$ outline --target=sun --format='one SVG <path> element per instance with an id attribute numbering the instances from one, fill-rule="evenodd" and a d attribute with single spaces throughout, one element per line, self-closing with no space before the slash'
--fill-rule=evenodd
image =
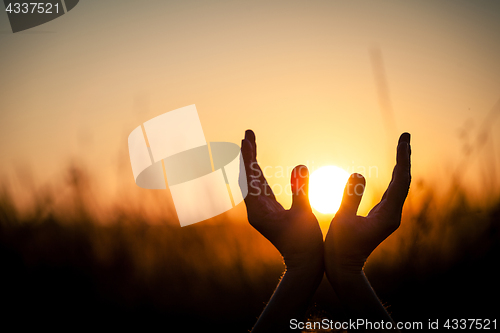
<path id="1" fill-rule="evenodd" d="M 343 169 L 333 165 L 329 165 L 320 168 L 312 172 L 309 181 L 309 199 L 311 206 L 321 213 L 326 214 L 332 214 L 336 213 L 340 206 L 345 186 L 350 175 Z"/>

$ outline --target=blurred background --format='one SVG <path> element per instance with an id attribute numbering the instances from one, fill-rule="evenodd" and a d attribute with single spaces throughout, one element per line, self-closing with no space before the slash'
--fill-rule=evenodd
<path id="1" fill-rule="evenodd" d="M 280 256 L 270 243 L 248 225 L 244 204 L 211 220 L 180 228 L 168 191 L 141 189 L 135 185 L 128 156 L 127 137 L 136 126 L 158 115 L 191 104 L 196 104 L 207 141 L 240 142 L 249 127 L 257 134 L 258 157 L 270 184 L 278 190 L 278 200 L 288 209 L 292 200 L 283 190 L 290 176 L 279 172 L 303 163 L 313 170 L 329 164 L 366 175 L 368 185 L 359 212 L 364 215 L 377 203 L 390 180 L 399 133 L 412 133 L 412 186 L 405 206 L 402 227 L 375 250 L 365 268 L 370 281 L 396 321 L 459 318 L 491 318 L 498 316 L 499 289 L 494 274 L 500 251 L 500 42 L 500 2 L 496 1 L 283 1 L 178 1 L 86 0 L 62 17 L 32 29 L 13 34 L 2 4 L 0 18 L 0 291 L 2 307 L 0 318 L 24 325 L 93 325 L 98 322 L 119 326 L 161 324 L 167 332 L 180 324 L 182 331 L 212 330 L 235 332 L 250 329 L 274 290 L 284 269 Z M 309 317 L 342 320 L 346 315 L 328 284 L 320 285 Z M 332 216 L 316 213 L 325 232 Z"/>

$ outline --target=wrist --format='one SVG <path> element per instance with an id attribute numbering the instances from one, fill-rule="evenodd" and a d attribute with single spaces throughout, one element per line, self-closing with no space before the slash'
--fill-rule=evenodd
<path id="1" fill-rule="evenodd" d="M 354 258 L 349 258 L 336 256 L 334 257 L 325 253 L 325 270 L 327 277 L 331 284 L 337 287 L 341 287 L 347 283 L 351 283 L 353 281 L 357 281 L 365 278 L 364 272 L 363 268 L 366 260 L 362 259 Z"/>
<path id="2" fill-rule="evenodd" d="M 285 259 L 286 270 L 279 283 L 271 299 L 251 332 L 283 332 L 288 331 L 290 319 L 295 318 L 303 318 L 312 298 L 318 287 L 322 279 L 324 272 L 323 256 L 319 255 L 320 260 L 312 258 L 308 262 L 294 256 Z"/>
<path id="3" fill-rule="evenodd" d="M 363 269 L 359 269 L 358 267 L 354 268 L 353 267 L 343 268 L 335 267 L 337 268 L 330 268 L 326 269 L 326 275 L 332 286 L 335 290 L 344 289 L 348 286 L 353 286 L 367 279 Z"/>
<path id="4" fill-rule="evenodd" d="M 324 255 L 322 251 L 314 254 L 297 256 L 284 257 L 284 260 L 286 268 L 286 272 L 292 272 L 292 274 L 298 274 L 303 275 L 305 279 L 316 279 L 318 276 L 322 278 L 325 269 L 324 264 Z"/>

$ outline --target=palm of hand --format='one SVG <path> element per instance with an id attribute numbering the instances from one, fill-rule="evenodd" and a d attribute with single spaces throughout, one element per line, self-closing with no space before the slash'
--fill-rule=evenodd
<path id="1" fill-rule="evenodd" d="M 364 263 L 373 250 L 384 240 L 398 228 L 400 221 L 400 217 L 395 216 L 391 217 L 387 212 L 381 211 L 380 206 L 373 209 L 367 217 L 343 215 L 337 216 L 332 220 L 332 224 L 326 238 L 326 244 L 334 254 L 334 259 L 336 263 L 341 265 L 345 264 L 352 267 L 357 268 L 362 267 Z"/>
<path id="2" fill-rule="evenodd" d="M 308 178 L 307 168 L 303 166 L 297 166 L 292 173 L 292 180 L 293 204 L 289 210 L 285 210 L 282 205 L 278 203 L 261 170 L 256 160 L 256 149 L 255 136 L 252 131 L 247 131 L 242 142 L 242 150 L 248 188 L 248 194 L 245 199 L 249 223 L 272 243 L 282 255 L 288 267 L 302 266 L 307 265 L 312 258 L 321 258 L 323 253 L 323 239 L 320 227 L 310 207 L 307 194 Z"/>
<path id="3" fill-rule="evenodd" d="M 259 210 L 265 212 L 264 214 L 249 215 L 249 223 L 264 236 L 279 250 L 288 266 L 297 264 L 297 266 L 314 256 L 320 254 L 323 250 L 323 240 L 321 231 L 316 218 L 311 211 L 309 212 L 296 209 L 285 210 L 280 204 L 281 209 Z M 265 207 L 276 206 L 266 205 Z"/>
<path id="4" fill-rule="evenodd" d="M 341 207 L 333 219 L 325 241 L 325 247 L 327 266 L 335 266 L 359 271 L 363 266 L 367 258 L 376 247 L 399 227 L 401 219 L 402 208 L 408 192 L 411 179 L 410 170 L 410 159 L 409 134 L 405 133 L 400 138 L 397 151 L 397 163 L 394 169 L 391 182 L 380 203 L 375 206 L 366 217 L 358 216 L 356 214 L 363 192 L 356 189 L 362 188 L 364 191 L 365 181 L 362 175 L 352 174 L 345 189 Z"/>

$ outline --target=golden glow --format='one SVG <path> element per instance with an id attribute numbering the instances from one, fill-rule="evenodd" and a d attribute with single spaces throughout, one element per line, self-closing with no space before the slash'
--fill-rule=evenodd
<path id="1" fill-rule="evenodd" d="M 439 183 L 438 192 L 448 191 L 450 169 L 461 168 L 465 150 L 484 131 L 481 124 L 491 124 L 490 134 L 483 148 L 475 150 L 460 183 L 475 195 L 484 193 L 484 183 L 500 189 L 500 157 L 494 147 L 500 147 L 500 134 L 494 130 L 500 120 L 484 121 L 486 116 L 498 99 L 500 69 L 498 40 L 500 1 L 481 2 L 471 1 L 439 2 L 367 1 L 283 1 L 258 2 L 183 1 L 174 6 L 171 1 L 140 1 L 122 0 L 118 12 L 112 1 L 94 1 L 92 5 L 80 5 L 63 17 L 24 32 L 11 34 L 8 19 L 0 19 L 0 90 L 2 94 L 0 118 L 0 180 L 18 187 L 19 196 L 26 195 L 24 170 L 30 173 L 36 187 L 62 180 L 61 172 L 73 158 L 89 169 L 103 199 L 120 198 L 126 192 L 144 199 L 144 191 L 135 185 L 131 170 L 126 137 L 138 125 L 169 110 L 196 103 L 206 140 L 240 143 L 246 129 L 256 132 L 260 167 L 305 165 L 310 166 L 334 165 L 366 175 L 369 188 L 359 210 L 363 212 L 373 206 L 369 196 L 380 197 L 390 181 L 398 135 L 405 131 L 412 133 L 414 179 L 430 184 Z M 289 187 L 289 176 L 268 178 L 276 189 Z M 276 190 L 276 198 L 284 207 L 291 205 L 291 196 L 285 191 Z M 374 165 L 379 172 L 371 176 L 366 172 Z M 381 54 L 374 59 L 373 50 L 378 48 Z"/>
<path id="2" fill-rule="evenodd" d="M 318 211 L 324 214 L 332 214 L 336 213 L 340 206 L 345 185 L 350 175 L 345 170 L 333 165 L 329 165 L 320 168 L 316 170 L 311 174 L 309 184 L 309 199 L 312 206 L 314 208 Z"/>

